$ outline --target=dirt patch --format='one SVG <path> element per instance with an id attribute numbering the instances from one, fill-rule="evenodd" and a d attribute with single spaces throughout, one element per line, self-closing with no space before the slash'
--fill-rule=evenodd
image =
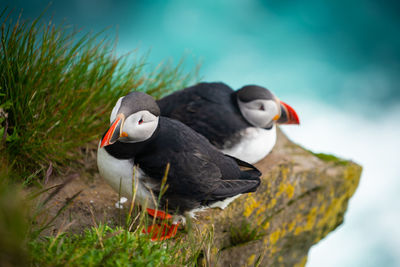
<path id="1" fill-rule="evenodd" d="M 124 204 L 122 209 L 116 208 L 116 204 L 119 199 L 119 195 L 99 175 L 96 162 L 96 157 L 97 143 L 87 145 L 89 146 L 82 150 L 84 156 L 79 162 L 82 167 L 78 170 L 76 169 L 68 171 L 66 175 L 62 176 L 51 176 L 45 187 L 46 188 L 67 183 L 58 193 L 54 195 L 46 205 L 46 213 L 40 220 L 48 220 L 54 217 L 57 213 L 76 193 L 81 192 L 55 220 L 50 228 L 45 230 L 42 234 L 47 235 L 55 234 L 60 230 L 76 233 L 80 233 L 96 224 L 102 223 L 106 223 L 111 226 L 122 225 L 129 206 L 128 201 Z M 40 197 L 43 200 L 48 197 L 55 190 L 51 190 Z"/>
<path id="2" fill-rule="evenodd" d="M 82 232 L 89 227 L 94 226 L 93 218 L 90 209 L 92 209 L 96 224 L 106 222 L 110 225 L 115 225 L 119 224 L 119 218 L 121 218 L 126 211 L 115 208 L 115 204 L 118 200 L 118 194 L 97 174 L 89 178 L 78 174 L 57 194 L 51 199 L 47 205 L 47 218 L 53 218 L 71 197 L 72 198 L 76 193 L 81 192 L 72 202 L 64 212 L 56 218 L 52 227 L 42 233 L 46 235 L 55 233 L 60 229 L 71 223 L 67 230 L 71 232 L 78 233 Z M 65 183 L 65 179 L 58 177 L 51 181 L 48 186 Z"/>

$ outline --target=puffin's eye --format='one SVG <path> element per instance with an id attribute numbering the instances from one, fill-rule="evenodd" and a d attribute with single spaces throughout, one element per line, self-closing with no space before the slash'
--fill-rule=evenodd
<path id="1" fill-rule="evenodd" d="M 264 105 L 262 105 L 259 107 L 259 111 L 260 110 L 264 111 L 265 110 Z"/>
<path id="2" fill-rule="evenodd" d="M 138 122 L 139 125 L 143 123 L 143 119 L 140 119 Z"/>

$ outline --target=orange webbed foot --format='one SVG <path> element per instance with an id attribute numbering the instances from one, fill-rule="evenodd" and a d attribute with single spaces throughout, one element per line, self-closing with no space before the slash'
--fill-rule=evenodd
<path id="1" fill-rule="evenodd" d="M 171 215 L 163 211 L 157 210 L 157 211 L 153 209 L 147 208 L 147 210 L 148 214 L 152 216 L 153 217 L 158 218 L 163 220 L 167 219 L 171 219 L 172 217 Z"/>
<path id="2" fill-rule="evenodd" d="M 143 229 L 142 233 L 151 234 L 151 240 L 154 241 L 160 241 L 172 238 L 176 235 L 178 229 L 179 223 L 178 223 L 170 225 L 164 224 L 158 225 L 160 224 L 152 225 L 148 226 L 147 229 Z"/>

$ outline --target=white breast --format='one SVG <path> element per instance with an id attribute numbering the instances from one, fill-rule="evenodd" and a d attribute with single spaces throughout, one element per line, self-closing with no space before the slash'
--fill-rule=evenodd
<path id="1" fill-rule="evenodd" d="M 232 147 L 220 150 L 224 153 L 237 158 L 247 162 L 253 164 L 259 161 L 269 154 L 276 142 L 276 127 L 274 124 L 273 127 L 268 130 L 260 128 L 252 127 L 247 128 L 240 133 L 241 137 L 240 142 Z"/>
<path id="2" fill-rule="evenodd" d="M 111 186 L 116 192 L 121 192 L 121 196 L 127 197 L 128 199 L 132 199 L 132 190 L 133 172 L 134 166 L 131 160 L 123 160 L 112 157 L 105 149 L 99 147 L 97 155 L 97 162 L 100 174 Z M 135 186 L 137 186 L 135 201 L 139 202 L 141 205 L 146 206 L 150 208 L 154 208 L 153 199 L 151 195 L 149 186 L 145 180 L 146 176 L 140 168 L 136 167 L 135 170 Z"/>

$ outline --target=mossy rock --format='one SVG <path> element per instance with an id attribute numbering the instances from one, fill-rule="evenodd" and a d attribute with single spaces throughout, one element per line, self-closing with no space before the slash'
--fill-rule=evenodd
<path id="1" fill-rule="evenodd" d="M 307 260 L 307 255 L 311 246 L 315 244 L 342 223 L 349 199 L 355 193 L 361 173 L 361 167 L 355 163 L 327 155 L 315 154 L 291 142 L 282 132 L 278 131 L 278 140 L 273 152 L 256 165 L 263 174 L 261 184 L 256 193 L 242 195 L 224 210 L 213 209 L 198 213 L 197 220 L 191 220 L 187 227 L 199 228 L 193 234 L 201 233 L 198 241 L 213 235 L 213 240 L 203 250 L 203 257 L 198 261 L 207 261 L 207 266 L 304 266 Z M 118 221 L 124 221 L 123 216 L 127 211 L 129 204 L 122 210 L 116 209 L 114 205 L 119 195 L 99 177 L 94 160 L 90 160 L 90 169 L 94 174 L 81 173 L 79 179 L 75 179 L 49 202 L 48 214 L 53 217 L 65 201 L 81 190 L 83 191 L 70 206 L 67 212 L 57 218 L 54 223 L 54 228 L 49 228 L 44 234 L 56 233 L 64 224 L 75 221 L 67 231 L 80 234 L 86 229 L 93 226 L 93 219 L 88 207 L 92 205 L 95 221 L 119 226 Z M 49 186 L 63 182 L 62 176 L 50 182 Z M 93 149 L 94 156 L 97 142 Z M 183 236 L 185 231 L 180 232 Z"/>
<path id="2" fill-rule="evenodd" d="M 256 164 L 263 174 L 261 184 L 256 193 L 243 195 L 232 203 L 229 207 L 222 211 L 218 209 L 209 210 L 199 214 L 198 220 L 193 220 L 193 226 L 199 228 L 198 232 L 213 231 L 214 235 L 213 247 L 209 251 L 208 259 L 213 259 L 213 265 L 222 266 L 296 266 L 304 266 L 307 260 L 307 255 L 311 246 L 315 244 L 342 223 L 349 199 L 354 193 L 358 185 L 362 168 L 353 162 L 340 159 L 333 156 L 316 154 L 304 149 L 290 141 L 282 132 L 278 130 L 278 141 L 272 153 Z"/>

